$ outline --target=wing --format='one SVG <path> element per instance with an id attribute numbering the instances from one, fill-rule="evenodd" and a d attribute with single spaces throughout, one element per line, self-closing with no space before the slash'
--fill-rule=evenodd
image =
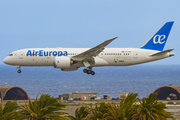
<path id="1" fill-rule="evenodd" d="M 118 37 L 116 37 L 108 40 L 107 40 L 100 44 L 88 50 L 77 55 L 72 57 L 73 60 L 79 62 L 81 62 L 82 60 L 82 62 L 87 60 L 90 59 L 91 59 L 96 56 L 105 49 L 104 47 L 108 45 L 110 43 L 115 39 Z"/>

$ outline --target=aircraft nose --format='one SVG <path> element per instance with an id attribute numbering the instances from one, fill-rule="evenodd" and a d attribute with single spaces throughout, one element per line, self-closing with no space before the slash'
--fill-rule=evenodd
<path id="1" fill-rule="evenodd" d="M 2 61 L 6 64 L 9 64 L 9 61 L 7 57 Z"/>

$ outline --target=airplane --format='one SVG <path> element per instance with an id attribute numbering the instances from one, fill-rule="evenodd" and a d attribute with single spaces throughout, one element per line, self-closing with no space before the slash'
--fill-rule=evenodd
<path id="1" fill-rule="evenodd" d="M 3 61 L 5 64 L 13 65 L 17 67 L 18 69 L 17 73 L 21 73 L 21 71 L 20 67 L 23 66 L 54 66 L 54 68 L 59 68 L 63 71 L 74 71 L 78 69 L 80 67 L 85 67 L 87 68 L 83 70 L 83 72 L 88 74 L 95 75 L 95 73 L 92 69 L 93 67 L 108 66 L 126 66 L 139 64 L 153 61 L 169 57 L 174 56 L 174 54 L 169 52 L 175 49 L 173 49 L 163 50 L 174 21 L 170 22 L 168 22 L 163 25 L 144 45 L 138 48 L 105 48 L 107 45 L 117 38 L 117 37 L 107 40 L 96 46 L 92 48 L 35 48 L 21 49 L 13 52 L 8 55 Z"/>

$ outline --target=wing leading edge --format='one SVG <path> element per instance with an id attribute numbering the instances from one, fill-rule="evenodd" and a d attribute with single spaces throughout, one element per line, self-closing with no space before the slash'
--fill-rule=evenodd
<path id="1" fill-rule="evenodd" d="M 73 60 L 78 62 L 82 62 L 88 60 L 89 59 L 93 59 L 91 58 L 96 56 L 105 49 L 104 47 L 108 45 L 110 43 L 115 39 L 119 37 L 114 37 L 114 38 L 107 40 L 100 44 L 88 50 L 77 55 L 72 57 Z"/>

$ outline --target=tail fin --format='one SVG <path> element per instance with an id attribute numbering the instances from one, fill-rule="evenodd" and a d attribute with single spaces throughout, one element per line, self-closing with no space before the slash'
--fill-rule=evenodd
<path id="1" fill-rule="evenodd" d="M 140 48 L 143 49 L 147 49 L 154 50 L 163 51 L 163 49 L 167 40 L 168 36 L 174 22 L 169 22 L 165 23 L 152 37 Z"/>

